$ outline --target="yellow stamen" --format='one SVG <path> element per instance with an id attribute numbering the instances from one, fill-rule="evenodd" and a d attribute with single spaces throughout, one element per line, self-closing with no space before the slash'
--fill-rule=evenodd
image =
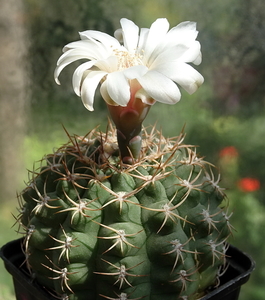
<path id="1" fill-rule="evenodd" d="M 117 55 L 118 59 L 118 70 L 123 70 L 129 68 L 133 66 L 142 65 L 142 55 L 134 53 L 131 53 L 127 51 L 123 50 L 114 49 L 113 51 L 116 57 Z"/>

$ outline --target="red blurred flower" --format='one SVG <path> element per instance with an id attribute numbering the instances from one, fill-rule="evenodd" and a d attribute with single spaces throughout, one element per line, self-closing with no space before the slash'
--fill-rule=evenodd
<path id="1" fill-rule="evenodd" d="M 256 191 L 260 189 L 260 181 L 257 179 L 248 177 L 244 177 L 246 178 L 243 178 L 238 181 L 238 185 L 239 189 L 240 189 L 244 192 L 252 192 Z"/>
<path id="2" fill-rule="evenodd" d="M 233 146 L 226 146 L 228 147 L 224 147 L 219 153 L 219 155 L 221 158 L 225 157 L 229 158 L 233 158 L 238 157 L 239 154 L 238 153 L 237 149 Z"/>

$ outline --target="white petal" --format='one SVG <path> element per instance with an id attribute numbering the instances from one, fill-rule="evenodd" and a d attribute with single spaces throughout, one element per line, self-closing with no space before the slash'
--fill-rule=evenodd
<path id="1" fill-rule="evenodd" d="M 189 62 L 199 64 L 201 63 L 201 59 L 200 44 L 198 41 L 194 41 L 189 48 L 187 45 L 182 44 L 178 44 L 178 45 L 166 48 L 161 52 L 157 54 L 157 48 L 154 52 L 151 57 L 149 61 L 150 65 L 150 68 L 154 68 L 154 66 L 159 64 L 166 63 L 171 62 L 169 61 Z"/>
<path id="2" fill-rule="evenodd" d="M 199 42 L 198 41 L 194 41 L 190 46 L 188 50 L 182 55 L 181 60 L 181 61 L 186 62 L 193 62 L 197 61 L 197 64 L 201 62 L 201 61 L 198 60 L 198 56 L 199 58 L 200 56 L 201 51 L 200 53 L 201 46 Z"/>
<path id="3" fill-rule="evenodd" d="M 105 80 L 101 85 L 100 88 L 100 93 L 105 102 L 109 104 L 110 105 L 117 106 L 119 105 L 112 100 L 114 99 L 111 99 L 108 93 L 107 88 L 107 84 Z"/>
<path id="4" fill-rule="evenodd" d="M 147 62 L 150 56 L 156 47 L 161 41 L 165 36 L 168 31 L 169 27 L 169 23 L 168 23 L 167 19 L 163 18 L 164 19 L 158 19 L 152 24 L 148 33 L 148 34 L 144 50 L 144 57 L 146 62 Z"/>
<path id="5" fill-rule="evenodd" d="M 137 79 L 138 81 L 146 92 L 155 100 L 159 102 L 170 104 L 174 104 L 178 102 L 180 100 L 181 96 L 179 89 L 175 83 L 173 81 L 162 74 L 158 72 L 154 71 L 150 71 L 147 73 L 142 77 Z"/>
<path id="6" fill-rule="evenodd" d="M 109 73 L 114 72 L 118 70 L 118 59 L 115 55 L 111 56 L 106 59 L 102 60 L 98 60 L 95 64 L 98 68 Z"/>
<path id="7" fill-rule="evenodd" d="M 73 51 L 72 49 L 72 53 L 74 51 L 74 53 L 73 55 L 70 51 L 65 53 L 58 59 L 56 69 L 55 67 L 54 76 L 55 80 L 57 84 L 60 84 L 60 82 L 58 78 L 63 69 L 68 65 L 76 60 L 78 60 L 80 57 L 80 55 L 77 55 L 74 49 Z"/>
<path id="8" fill-rule="evenodd" d="M 195 41 L 198 34 L 198 31 L 196 31 L 196 23 L 187 21 L 188 22 L 183 22 L 178 25 L 170 30 L 158 46 L 156 50 L 162 52 L 166 49 L 173 47 L 180 44 L 187 46 L 189 48 L 191 44 Z"/>
<path id="9" fill-rule="evenodd" d="M 160 65 L 161 64 L 166 63 L 177 60 L 182 59 L 183 56 L 188 49 L 187 46 L 183 45 L 177 45 L 175 46 L 164 49 L 165 50 L 159 53 L 158 54 L 156 49 L 149 60 L 149 68 L 151 69 L 155 68 L 156 65 Z"/>
<path id="10" fill-rule="evenodd" d="M 137 78 L 141 77 L 148 72 L 148 68 L 145 66 L 141 65 L 137 65 L 124 70 L 124 75 L 126 78 L 131 80 Z"/>
<path id="11" fill-rule="evenodd" d="M 58 78 L 63 69 L 68 65 L 73 62 L 80 59 L 92 59 L 88 52 L 83 49 L 71 49 L 63 54 L 58 60 L 57 62 L 57 66 L 54 72 L 54 77 L 57 84 L 60 84 Z"/>
<path id="12" fill-rule="evenodd" d="M 196 29 L 196 24 L 195 22 L 185 21 L 187 22 L 183 22 L 172 28 L 168 33 L 166 39 L 169 44 L 171 42 L 186 43 L 192 42 L 197 38 L 198 32 Z"/>
<path id="13" fill-rule="evenodd" d="M 93 110 L 94 97 L 96 89 L 100 81 L 106 74 L 106 72 L 100 71 L 90 71 L 89 73 L 84 80 L 81 87 L 81 98 L 83 102 L 84 105 L 88 110 L 93 111 L 94 109 Z"/>
<path id="14" fill-rule="evenodd" d="M 85 71 L 90 69 L 95 63 L 97 61 L 90 61 L 85 63 L 84 63 L 77 67 L 73 75 L 72 79 L 72 83 L 74 91 L 79 97 L 80 95 L 80 88 L 83 77 Z"/>
<path id="15" fill-rule="evenodd" d="M 149 33 L 149 29 L 147 28 L 141 28 L 140 30 L 140 34 L 138 44 L 138 52 L 139 54 L 143 54 L 143 53 L 147 39 L 148 33 Z"/>
<path id="16" fill-rule="evenodd" d="M 137 98 L 141 99 L 142 102 L 149 105 L 153 105 L 156 101 L 152 98 L 150 96 L 144 89 L 141 89 L 137 91 L 135 95 L 135 98 Z"/>
<path id="17" fill-rule="evenodd" d="M 114 35 L 114 37 L 118 40 L 120 44 L 123 44 L 124 40 L 123 39 L 123 32 L 122 28 L 118 28 L 120 29 L 115 30 Z"/>
<path id="18" fill-rule="evenodd" d="M 122 106 L 126 106 L 129 101 L 130 97 L 130 88 L 128 80 L 124 75 L 125 74 L 121 71 L 117 72 L 115 72 L 108 74 L 106 81 L 107 87 L 107 91 L 111 99 L 118 104 Z"/>
<path id="19" fill-rule="evenodd" d="M 198 56 L 193 62 L 193 64 L 197 65 L 201 64 L 202 60 L 202 54 L 203 53 L 199 52 Z"/>
<path id="20" fill-rule="evenodd" d="M 162 64 L 156 67 L 155 70 L 163 74 L 177 83 L 184 88 L 187 92 L 191 94 L 195 92 L 202 83 L 203 83 L 204 79 L 202 75 L 199 72 L 189 65 L 185 63 L 175 62 L 170 62 L 172 63 Z"/>
<path id="21" fill-rule="evenodd" d="M 63 64 L 68 62 L 69 61 L 74 61 L 83 58 L 90 59 L 90 57 L 89 52 L 84 49 L 81 49 L 77 48 L 75 49 L 71 49 L 61 55 L 57 62 L 57 65 Z"/>
<path id="22" fill-rule="evenodd" d="M 93 39 L 100 42 L 104 45 L 105 45 L 109 48 L 113 48 L 112 47 L 116 48 L 120 46 L 120 44 L 117 39 L 105 33 L 98 31 L 90 30 L 86 30 L 88 31 L 81 32 L 79 33 L 82 40 L 85 39 L 89 39 L 89 40 Z"/>
<path id="23" fill-rule="evenodd" d="M 111 54 L 112 50 L 112 49 L 107 48 L 102 44 L 96 41 L 90 40 L 80 40 L 82 41 L 78 41 L 67 44 L 63 49 L 63 52 L 69 51 L 71 49 L 83 49 L 87 54 L 89 56 L 94 59 L 101 59 L 107 57 Z"/>
<path id="24" fill-rule="evenodd" d="M 139 27 L 136 25 L 131 21 L 125 18 L 122 18 L 120 21 L 122 27 L 123 33 L 123 39 L 124 45 L 127 49 L 127 50 L 131 52 L 135 52 L 138 43 L 139 35 Z"/>

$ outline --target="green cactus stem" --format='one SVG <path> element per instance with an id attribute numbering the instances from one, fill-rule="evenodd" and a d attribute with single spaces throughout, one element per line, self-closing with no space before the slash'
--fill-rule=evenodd
<path id="1" fill-rule="evenodd" d="M 19 194 L 20 214 L 17 219 L 25 236 L 23 246 L 25 261 L 30 276 L 59 299 L 78 300 L 117 299 L 121 300 L 138 299 L 157 300 L 198 299 L 207 293 L 208 289 L 218 285 L 219 277 L 226 263 L 227 240 L 233 229 L 227 211 L 227 203 L 223 189 L 219 187 L 220 175 L 214 176 L 215 167 L 196 155 L 196 147 L 183 144 L 184 134 L 174 138 L 166 138 L 153 127 L 150 132 L 143 130 L 142 148 L 133 164 L 129 163 L 120 158 L 115 130 L 111 125 L 106 134 L 93 129 L 86 137 L 71 136 L 69 143 L 43 158 L 41 166 L 30 173 L 32 177 L 26 188 Z"/>

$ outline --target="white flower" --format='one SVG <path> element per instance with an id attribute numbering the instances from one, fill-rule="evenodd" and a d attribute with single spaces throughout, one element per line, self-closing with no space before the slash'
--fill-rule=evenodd
<path id="1" fill-rule="evenodd" d="M 204 80 L 201 74 L 187 63 L 201 64 L 200 42 L 196 41 L 198 32 L 194 22 L 184 22 L 169 30 L 169 24 L 167 19 L 157 19 L 149 29 L 144 28 L 140 29 L 130 20 L 123 18 L 120 22 L 122 28 L 116 31 L 114 37 L 102 32 L 90 30 L 79 33 L 82 40 L 70 43 L 63 48 L 63 53 L 58 61 L 54 76 L 57 83 L 60 84 L 58 78 L 62 70 L 69 64 L 80 59 L 87 60 L 74 71 L 72 82 L 75 93 L 80 96 L 86 108 L 92 112 L 95 92 L 100 83 L 101 96 L 110 105 L 127 106 L 132 96 L 139 99 L 144 103 L 152 105 L 156 101 L 168 104 L 176 104 L 180 99 L 181 95 L 177 84 L 184 88 L 190 94 L 196 91 Z"/>

